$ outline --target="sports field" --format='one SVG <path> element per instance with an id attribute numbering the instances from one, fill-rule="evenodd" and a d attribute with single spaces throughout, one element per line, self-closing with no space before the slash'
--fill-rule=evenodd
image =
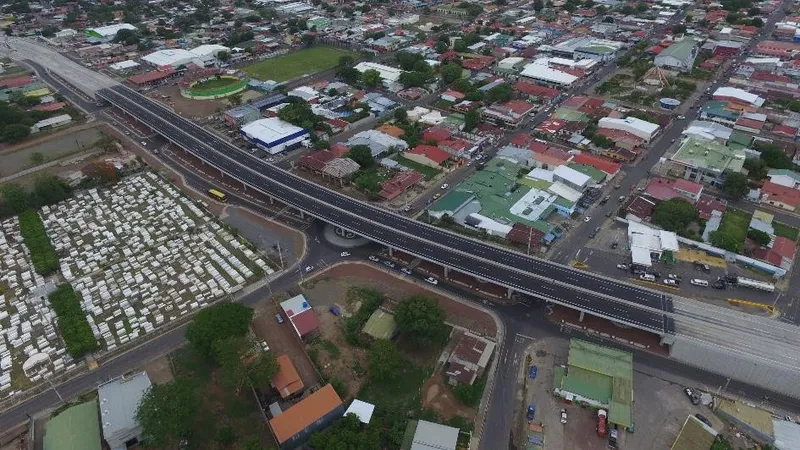
<path id="1" fill-rule="evenodd" d="M 244 71 L 255 78 L 263 81 L 270 80 L 280 82 L 290 80 L 305 75 L 329 69 L 336 66 L 341 56 L 345 55 L 358 56 L 354 53 L 340 48 L 325 46 L 318 46 L 301 50 L 274 58 L 266 60 L 244 67 Z"/>
<path id="2" fill-rule="evenodd" d="M 204 91 L 213 90 L 233 85 L 239 83 L 241 80 L 234 78 L 213 78 L 205 81 L 192 86 L 192 90 L 199 91 Z"/>

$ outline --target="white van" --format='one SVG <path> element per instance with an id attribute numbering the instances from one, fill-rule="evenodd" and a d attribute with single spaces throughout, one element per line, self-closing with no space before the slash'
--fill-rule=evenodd
<path id="1" fill-rule="evenodd" d="M 640 279 L 651 282 L 655 281 L 655 276 L 651 274 L 642 274 L 641 276 L 640 274 Z"/>
<path id="2" fill-rule="evenodd" d="M 709 285 L 708 281 L 701 279 L 693 279 L 689 282 L 693 285 L 696 286 L 701 286 L 706 287 Z"/>

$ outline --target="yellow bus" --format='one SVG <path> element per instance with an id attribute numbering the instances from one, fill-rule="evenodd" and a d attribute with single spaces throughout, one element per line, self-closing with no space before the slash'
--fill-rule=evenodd
<path id="1" fill-rule="evenodd" d="M 215 199 L 222 202 L 226 202 L 227 201 L 227 197 L 224 193 L 217 190 L 213 188 L 212 188 L 208 190 L 209 197 L 210 196 Z"/>

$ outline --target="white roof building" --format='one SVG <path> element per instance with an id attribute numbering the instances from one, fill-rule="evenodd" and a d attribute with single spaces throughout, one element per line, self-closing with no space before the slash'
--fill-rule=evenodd
<path id="1" fill-rule="evenodd" d="M 455 450 L 458 438 L 459 430 L 460 429 L 423 420 L 419 420 L 416 427 L 410 450 Z"/>
<path id="2" fill-rule="evenodd" d="M 277 154 L 288 148 L 294 147 L 301 143 L 309 137 L 309 132 L 302 128 L 293 125 L 276 118 L 264 118 L 249 123 L 240 128 L 240 132 L 245 139 L 271 154 Z"/>
<path id="3" fill-rule="evenodd" d="M 136 410 L 143 395 L 151 387 L 151 382 L 146 372 L 142 371 L 131 376 L 118 378 L 99 386 L 98 391 L 100 413 L 103 436 L 111 450 L 126 450 L 126 442 L 135 439 L 140 439 L 142 432 L 141 426 L 136 419 Z"/>
<path id="4" fill-rule="evenodd" d="M 211 57 L 216 58 L 220 52 L 230 52 L 230 48 L 221 45 L 215 44 L 204 44 L 206 45 L 201 45 L 190 50 L 190 52 L 201 57 Z"/>
<path id="5" fill-rule="evenodd" d="M 659 125 L 655 124 L 630 116 L 624 119 L 620 119 L 607 117 L 599 119 L 598 126 L 600 128 L 604 128 L 625 131 L 644 140 L 645 142 L 649 142 L 657 133 L 659 129 Z"/>
<path id="6" fill-rule="evenodd" d="M 673 232 L 657 229 L 631 220 L 628 224 L 628 237 L 631 250 L 632 263 L 649 267 L 652 263 L 651 255 L 656 255 L 660 258 L 662 251 L 668 251 L 677 252 L 679 249 L 677 235 Z"/>
<path id="7" fill-rule="evenodd" d="M 114 39 L 120 30 L 137 30 L 136 26 L 126 23 L 121 23 L 100 27 L 87 29 L 86 33 L 88 37 L 109 41 Z"/>
<path id="8" fill-rule="evenodd" d="M 170 66 L 174 68 L 182 65 L 186 65 L 192 63 L 202 67 L 204 64 L 201 59 L 196 54 L 184 49 L 165 49 L 156 51 L 142 57 L 141 59 L 154 66 L 161 67 Z"/>
<path id="9" fill-rule="evenodd" d="M 366 130 L 355 134 L 344 144 L 350 147 L 357 145 L 367 145 L 371 150 L 373 157 L 377 157 L 388 152 L 390 148 L 394 147 L 397 151 L 403 151 L 408 149 L 408 142 L 377 130 Z"/>
<path id="10" fill-rule="evenodd" d="M 729 139 L 733 131 L 731 128 L 716 122 L 695 120 L 681 133 L 685 136 L 692 137 L 708 140 L 717 140 L 724 143 Z"/>
<path id="11" fill-rule="evenodd" d="M 499 61 L 497 65 L 498 69 L 507 70 L 513 70 L 516 66 L 524 61 L 524 57 L 507 57 L 500 61 Z"/>
<path id="12" fill-rule="evenodd" d="M 140 64 L 134 61 L 130 60 L 125 60 L 127 61 L 122 61 L 108 65 L 112 70 L 121 71 L 134 68 L 139 66 Z"/>
<path id="13" fill-rule="evenodd" d="M 582 190 L 586 188 L 591 180 L 591 177 L 566 165 L 557 166 L 553 171 L 554 177 L 554 181 L 560 181 L 574 189 L 578 190 Z"/>
<path id="14" fill-rule="evenodd" d="M 548 58 L 541 58 L 526 66 L 520 74 L 523 77 L 529 78 L 536 81 L 551 85 L 562 86 L 566 87 L 571 85 L 579 79 L 577 76 L 548 67 Z"/>
<path id="15" fill-rule="evenodd" d="M 343 415 L 346 416 L 349 414 L 355 414 L 359 419 L 359 421 L 365 424 L 369 424 L 370 421 L 375 409 L 375 405 L 356 399 L 354 399 Z"/>
<path id="16" fill-rule="evenodd" d="M 405 71 L 398 68 L 370 62 L 361 62 L 354 67 L 354 68 L 363 74 L 366 70 L 374 70 L 378 71 L 383 82 L 388 87 L 394 84 L 398 83 L 400 75 Z"/>
<path id="17" fill-rule="evenodd" d="M 719 87 L 713 94 L 713 98 L 726 98 L 749 104 L 756 107 L 760 107 L 764 105 L 765 99 L 755 94 L 750 93 L 742 89 L 731 87 Z"/>

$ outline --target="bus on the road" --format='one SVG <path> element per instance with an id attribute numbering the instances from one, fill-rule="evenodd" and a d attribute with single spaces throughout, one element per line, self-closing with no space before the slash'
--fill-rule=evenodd
<path id="1" fill-rule="evenodd" d="M 212 188 L 208 190 L 209 197 L 210 196 L 215 199 L 222 202 L 226 202 L 227 198 L 226 194 L 220 191 L 213 188 Z"/>

